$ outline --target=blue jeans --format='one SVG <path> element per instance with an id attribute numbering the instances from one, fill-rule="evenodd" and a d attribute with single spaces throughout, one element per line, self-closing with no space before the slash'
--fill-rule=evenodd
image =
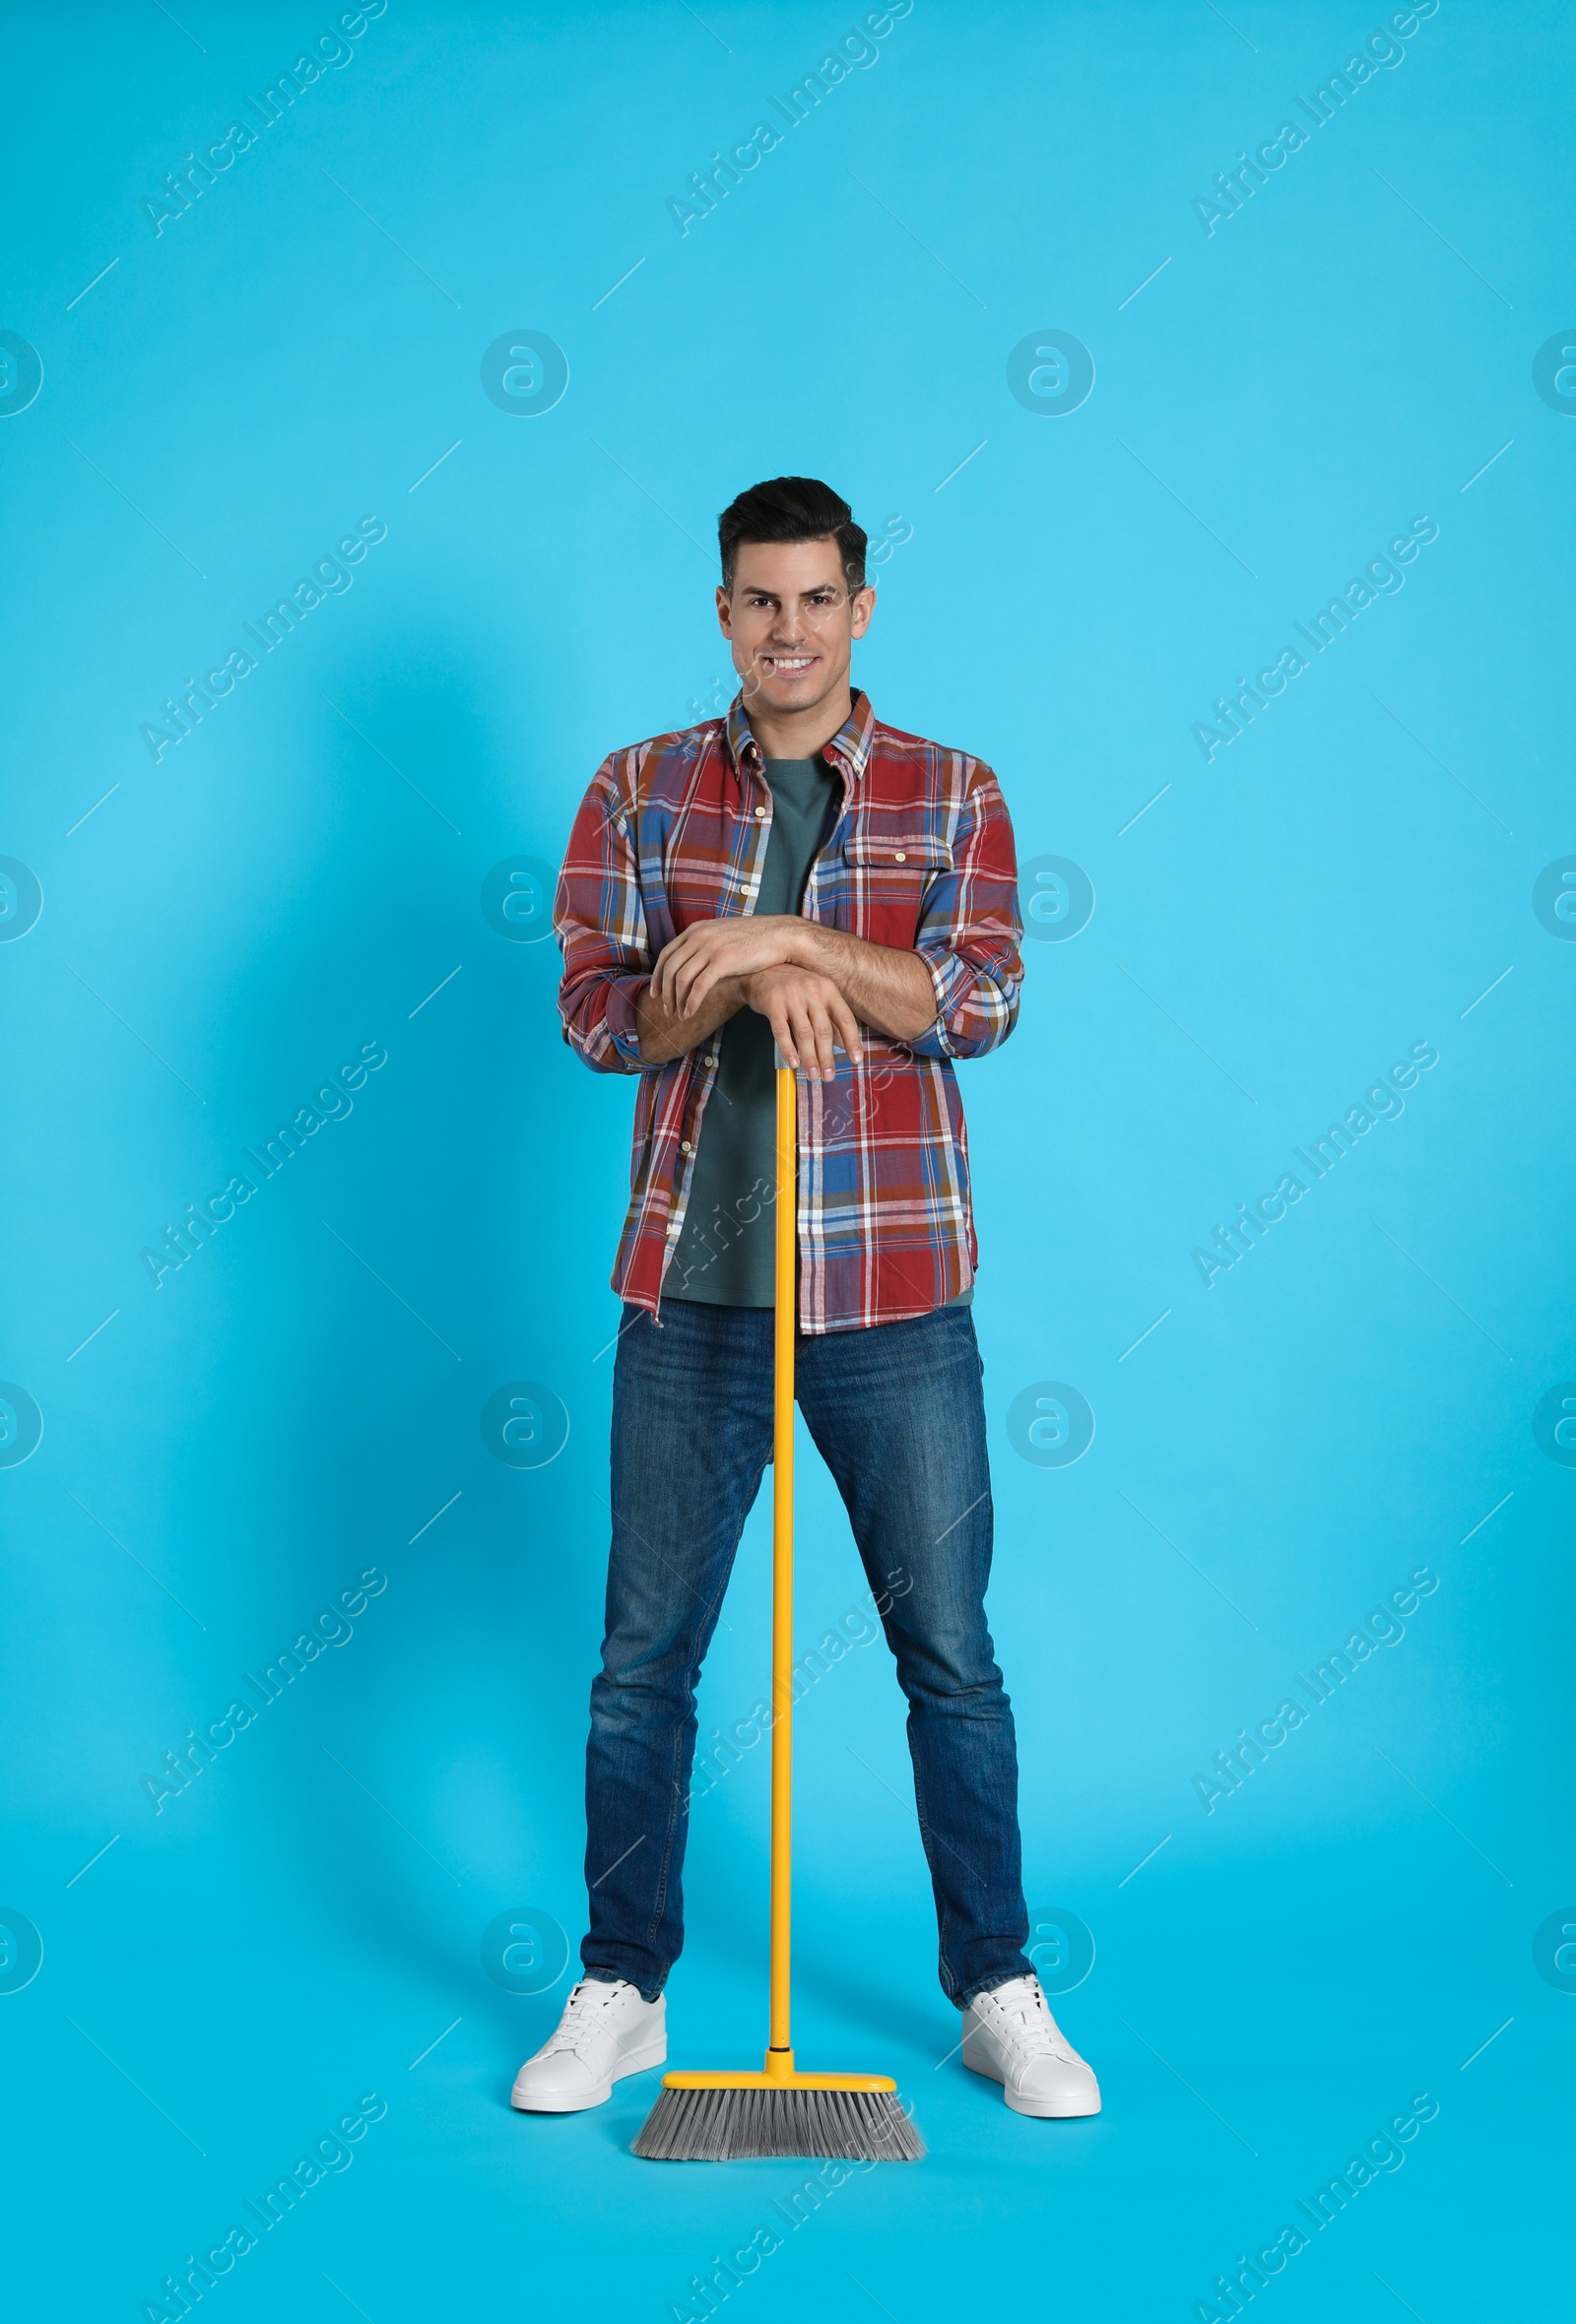
<path id="1" fill-rule="evenodd" d="M 918 1817 L 938 1912 L 942 1987 L 957 2003 L 1030 1969 L 1020 1867 L 1015 1726 L 983 1613 L 993 1527 L 979 1355 L 969 1309 L 950 1308 L 886 1325 L 798 1337 L 795 1382 L 803 1417 L 841 1493 L 905 1699 Z M 613 1526 L 602 1666 L 593 1684 L 587 1765 L 589 1932 L 580 1951 L 589 1977 L 628 1979 L 654 1999 L 683 1946 L 682 1874 L 696 1729 L 695 1690 L 745 1521 L 772 1452 L 773 1311 L 665 1300 L 659 1327 L 646 1312 L 627 1305 L 616 1364 L 612 1445 Z"/>

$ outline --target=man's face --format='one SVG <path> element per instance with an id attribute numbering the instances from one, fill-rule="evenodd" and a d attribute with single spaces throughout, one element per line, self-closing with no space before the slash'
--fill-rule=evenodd
<path id="1" fill-rule="evenodd" d="M 852 642 L 866 632 L 875 607 L 876 592 L 869 585 L 850 595 L 834 539 L 789 544 L 742 544 L 738 551 L 732 592 L 716 590 L 718 617 L 743 684 L 746 705 L 783 713 L 813 710 L 848 683 Z"/>

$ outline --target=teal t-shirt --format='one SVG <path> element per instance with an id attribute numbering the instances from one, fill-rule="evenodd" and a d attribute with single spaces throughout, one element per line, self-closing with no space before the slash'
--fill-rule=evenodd
<path id="1" fill-rule="evenodd" d="M 662 1297 L 718 1305 L 769 1308 L 774 1305 L 775 1137 L 774 1045 L 768 1019 L 746 1006 L 724 1026 L 713 1087 L 706 1103 L 685 1219 L 663 1281 Z M 834 825 L 840 804 L 840 780 L 820 756 L 813 759 L 765 759 L 763 771 L 772 796 L 772 819 L 755 910 L 762 915 L 799 914 L 812 865 Z M 950 1304 L 970 1305 L 971 1288 Z"/>
<path id="2" fill-rule="evenodd" d="M 767 1018 L 745 1006 L 724 1026 L 713 1087 L 707 1099 L 684 1225 L 663 1282 L 663 1296 L 713 1304 L 770 1308 L 774 1303 L 775 1047 Z M 772 818 L 755 910 L 762 915 L 800 914 L 808 874 L 840 806 L 840 780 L 819 756 L 813 759 L 765 759 L 763 771 L 772 796 Z"/>

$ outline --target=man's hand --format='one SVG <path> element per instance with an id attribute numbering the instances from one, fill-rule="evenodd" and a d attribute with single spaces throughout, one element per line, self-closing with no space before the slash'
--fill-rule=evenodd
<path id="1" fill-rule="evenodd" d="M 768 1019 L 781 1057 L 788 1065 L 828 1082 L 835 1077 L 834 1046 L 841 1045 L 856 1065 L 863 1056 L 859 1025 L 831 978 L 798 966 L 773 966 L 760 969 L 741 979 L 745 1003 Z"/>
<path id="2" fill-rule="evenodd" d="M 635 999 L 635 1017 L 643 1065 L 662 1065 L 707 1041 L 715 1030 L 746 1005 L 741 981 L 730 977 L 714 983 L 705 999 L 689 1018 L 680 1016 L 657 1000 L 654 982 L 644 986 Z"/>
<path id="3" fill-rule="evenodd" d="M 742 915 L 697 922 L 666 945 L 658 957 L 651 985 L 652 994 L 663 1007 L 682 1019 L 692 1016 L 718 982 L 726 978 L 744 978 L 761 970 L 806 962 L 806 936 L 811 925 L 796 915 Z"/>

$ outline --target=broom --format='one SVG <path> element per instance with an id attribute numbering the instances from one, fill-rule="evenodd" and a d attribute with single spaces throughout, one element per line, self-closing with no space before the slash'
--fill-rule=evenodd
<path id="1" fill-rule="evenodd" d="M 681 2071 L 665 2074 L 661 2093 L 631 2151 L 642 2159 L 722 2161 L 782 2156 L 857 2161 L 919 2160 L 926 2150 L 897 2098 L 895 2081 L 883 2075 L 797 2072 L 790 2037 L 791 1725 L 793 1644 L 793 1467 L 795 1400 L 797 1118 L 796 1075 L 777 1056 L 776 1076 L 776 1176 L 773 1582 L 769 2038 L 761 2072 Z"/>

